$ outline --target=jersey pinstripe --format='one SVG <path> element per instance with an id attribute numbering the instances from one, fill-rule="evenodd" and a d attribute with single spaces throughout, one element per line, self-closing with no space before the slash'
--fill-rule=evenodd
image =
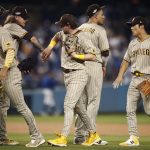
<path id="1" fill-rule="evenodd" d="M 65 34 L 61 31 L 56 34 L 57 38 L 61 40 L 62 44 L 62 45 L 61 62 L 62 60 L 61 66 L 66 69 L 75 69 L 75 71 L 71 71 L 67 73 L 64 72 L 64 80 L 67 92 L 66 90 L 66 93 L 64 103 L 64 114 L 65 112 L 64 121 L 64 126 L 62 130 L 61 134 L 67 137 L 69 133 L 71 125 L 73 121 L 74 113 L 75 112 L 80 116 L 88 132 L 93 131 L 95 132 L 94 128 L 88 116 L 82 100 L 82 99 L 79 100 L 80 97 L 87 83 L 87 77 L 88 79 L 87 73 L 85 69 L 85 65 L 83 61 L 79 62 L 76 61 L 71 59 L 71 58 L 68 54 L 68 52 L 72 47 L 75 48 L 76 53 L 80 54 L 81 53 L 85 53 L 92 52 L 93 54 L 93 48 L 88 47 L 88 45 L 84 44 L 82 33 L 78 32 L 79 33 L 75 35 L 67 34 L 68 35 Z"/>
<path id="2" fill-rule="evenodd" d="M 96 130 L 96 116 L 99 108 L 101 93 L 102 86 L 103 80 L 102 64 L 102 59 L 101 52 L 106 51 L 104 50 L 109 50 L 109 45 L 105 29 L 103 27 L 93 23 L 84 23 L 78 28 L 81 30 L 85 33 L 84 40 L 88 42 L 90 41 L 91 46 L 96 48 L 95 53 L 97 58 L 97 62 L 90 61 L 86 61 L 85 64 L 88 75 L 88 81 L 84 92 L 81 98 L 84 102 L 86 106 L 88 115 L 90 118 L 91 123 L 94 125 L 94 129 Z M 78 117 L 75 124 L 76 126 L 76 130 L 75 137 L 79 137 L 86 136 L 87 134 L 84 126 L 79 117 Z"/>
<path id="3" fill-rule="evenodd" d="M 2 27 L 0 27 L 0 44 L 1 42 L 0 51 L 0 67 L 1 69 L 4 64 L 6 54 L 5 54 L 8 49 L 12 49 L 16 50 L 15 43 L 12 38 L 10 34 L 7 30 Z M 15 65 L 16 61 L 15 63 L 15 60 L 14 60 L 12 65 L 11 66 Z"/>
<path id="4" fill-rule="evenodd" d="M 91 46 L 95 47 L 96 50 L 95 53 L 97 57 L 97 60 L 100 62 L 102 62 L 101 53 L 102 51 L 109 50 L 109 45 L 106 33 L 106 31 L 102 26 L 92 23 L 86 23 L 82 24 L 79 28 L 81 30 L 86 33 L 84 39 L 86 39 L 85 41 L 87 45 L 90 40 L 92 42 L 89 44 L 93 44 Z"/>
<path id="5" fill-rule="evenodd" d="M 24 98 L 22 90 L 22 86 L 21 84 L 22 78 L 21 73 L 18 68 L 17 65 L 17 63 L 15 64 L 13 63 L 9 69 L 8 73 L 4 81 L 2 81 L 2 89 L 4 89 L 0 91 L 0 115 L 1 113 L 0 119 L 1 117 L 0 126 L 0 139 L 7 139 L 6 123 L 7 111 L 8 110 L 10 105 L 10 101 L 17 110 L 24 118 L 29 128 L 29 133 L 31 137 L 31 139 L 35 139 L 42 138 L 42 136 L 38 128 L 37 127 L 34 117 L 32 113 L 26 104 Z M 12 38 L 10 32 L 9 34 L 9 30 L 5 28 L 0 28 L 0 42 L 2 42 L 1 46 L 0 57 L 4 62 L 5 58 L 5 51 L 8 49 L 13 47 L 13 48 L 17 54 L 18 48 L 17 50 L 18 46 L 17 40 Z M 21 33 L 21 32 L 19 29 L 19 37 Z M 14 62 L 18 62 L 15 60 L 17 59 L 14 59 Z M 13 46 L 12 45 L 11 43 L 13 43 Z M 1 36 L 4 35 L 4 37 Z"/>
<path id="6" fill-rule="evenodd" d="M 138 132 L 137 123 L 136 113 L 137 107 L 139 100 L 143 99 L 143 103 L 145 112 L 149 115 L 150 115 L 150 96 L 146 97 L 136 88 L 140 83 L 146 80 L 150 80 L 150 37 L 143 41 L 139 41 L 137 38 L 132 40 L 129 45 L 128 48 L 128 49 L 124 57 L 124 60 L 128 61 L 131 65 L 131 72 L 138 71 L 145 74 L 144 76 L 140 76 L 138 77 L 134 75 L 133 76 L 130 83 L 127 94 L 127 103 L 126 107 L 127 115 L 128 127 L 129 135 L 133 135 L 138 136 Z"/>
<path id="7" fill-rule="evenodd" d="M 138 71 L 142 73 L 149 74 L 150 74 L 150 37 L 148 38 L 142 42 L 140 42 L 137 38 L 131 41 L 129 45 L 128 49 L 124 57 L 125 60 L 129 62 L 131 62 L 131 72 Z"/>

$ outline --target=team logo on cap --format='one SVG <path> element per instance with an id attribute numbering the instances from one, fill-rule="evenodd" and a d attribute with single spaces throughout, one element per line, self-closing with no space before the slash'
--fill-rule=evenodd
<path id="1" fill-rule="evenodd" d="M 26 14 L 27 12 L 27 10 L 25 9 Z"/>
<path id="2" fill-rule="evenodd" d="M 16 15 L 20 15 L 22 13 L 20 12 L 15 12 Z"/>
<path id="3" fill-rule="evenodd" d="M 95 13 L 97 12 L 97 9 L 96 9 L 92 12 Z"/>

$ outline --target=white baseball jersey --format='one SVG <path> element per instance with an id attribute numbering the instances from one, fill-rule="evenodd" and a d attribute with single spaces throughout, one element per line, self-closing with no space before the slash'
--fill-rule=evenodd
<path id="1" fill-rule="evenodd" d="M 85 41 L 91 41 L 92 46 L 96 48 L 96 52 L 95 53 L 97 57 L 97 60 L 100 62 L 102 62 L 101 53 L 102 52 L 106 50 L 109 50 L 109 46 L 108 39 L 106 33 L 106 29 L 105 31 L 104 27 L 101 26 L 93 23 L 86 23 L 82 24 L 79 28 L 81 30 L 87 33 L 84 35 L 87 35 L 83 38 L 85 38 Z"/>
<path id="2" fill-rule="evenodd" d="M 95 54 L 96 49 L 93 47 L 92 46 L 91 42 L 87 40 L 85 43 L 84 36 L 85 38 L 85 33 L 81 31 L 78 32 L 74 35 L 69 34 L 65 34 L 63 33 L 65 32 L 61 31 L 56 34 L 56 35 L 60 40 L 62 43 L 61 60 L 61 67 L 65 68 L 66 69 L 84 69 L 85 65 L 86 64 L 82 61 L 78 61 L 71 58 L 71 56 L 69 56 L 68 51 L 71 47 L 76 46 L 75 50 L 77 54 L 90 53 Z"/>
<path id="3" fill-rule="evenodd" d="M 131 72 L 138 71 L 142 73 L 149 74 L 150 74 L 150 37 L 144 40 L 145 41 L 140 42 L 137 38 L 132 40 L 130 43 L 126 53 L 124 57 L 124 61 L 125 60 L 131 63 Z"/>

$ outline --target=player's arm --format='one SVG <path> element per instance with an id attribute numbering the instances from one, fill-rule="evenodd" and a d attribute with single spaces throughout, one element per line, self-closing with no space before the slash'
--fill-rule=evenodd
<path id="1" fill-rule="evenodd" d="M 41 55 L 43 61 L 46 61 L 50 55 L 53 49 L 61 39 L 60 36 L 60 32 L 59 32 L 57 33 L 56 33 L 49 43 L 47 47 L 46 47 L 42 53 L 42 57 Z"/>
<path id="2" fill-rule="evenodd" d="M 5 34 L 3 38 L 2 39 L 2 49 L 3 51 L 6 55 L 3 67 L 0 71 L 0 80 L 2 80 L 6 77 L 8 70 L 11 66 L 13 62 L 15 55 L 15 49 L 13 41 L 10 36 Z"/>
<path id="3" fill-rule="evenodd" d="M 124 74 L 128 68 L 129 64 L 129 62 L 124 59 L 122 62 L 118 75 L 119 76 L 117 77 L 122 79 L 124 75 Z"/>
<path id="4" fill-rule="evenodd" d="M 96 56 L 95 55 L 90 53 L 86 54 L 77 54 L 76 52 L 72 52 L 70 56 L 75 59 L 79 60 L 88 61 L 92 61 L 96 59 Z"/>
<path id="5" fill-rule="evenodd" d="M 74 59 L 85 61 L 92 61 L 96 60 L 96 56 L 94 52 L 96 51 L 92 48 L 86 45 L 86 46 L 87 47 L 83 46 L 84 45 L 84 41 L 82 41 L 82 47 L 84 49 L 86 49 L 86 53 L 82 54 L 78 54 L 76 51 L 76 43 L 73 44 L 68 51 L 68 54 Z"/>
<path id="6" fill-rule="evenodd" d="M 124 59 L 122 62 L 118 75 L 116 79 L 113 83 L 113 87 L 116 88 L 120 87 L 119 86 L 119 85 L 123 85 L 122 84 L 124 74 L 126 71 L 129 65 L 129 62 L 128 61 Z"/>

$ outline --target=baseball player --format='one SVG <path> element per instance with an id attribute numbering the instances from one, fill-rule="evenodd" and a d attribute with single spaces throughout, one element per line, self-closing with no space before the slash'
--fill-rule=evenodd
<path id="1" fill-rule="evenodd" d="M 24 100 L 21 84 L 22 76 L 21 78 L 21 73 L 18 68 L 17 65 L 18 65 L 17 58 L 18 43 L 16 39 L 13 39 L 13 42 L 14 46 L 13 50 L 9 51 L 9 47 L 10 43 L 8 37 L 5 40 L 1 39 L 3 43 L 7 46 L 8 44 L 8 48 L 2 49 L 0 55 L 1 63 L 1 67 L 2 69 L 0 73 L 1 78 L 0 76 L 2 86 L 0 104 L 0 116 L 1 120 L 0 125 L 0 134 L 1 144 L 10 144 L 12 145 L 11 141 L 8 141 L 7 138 L 6 125 L 6 121 L 5 119 L 7 115 L 7 111 L 9 107 L 9 99 L 19 113 L 21 113 L 27 123 L 27 124 L 29 128 L 29 132 L 31 136 L 31 140 L 27 145 L 26 143 L 26 147 L 37 147 L 45 142 L 45 141 L 42 135 L 37 127 L 34 117 L 32 113 L 26 104 Z M 27 18 L 27 10 L 21 7 L 15 7 L 12 12 L 13 12 L 16 18 L 21 25 L 24 26 Z M 18 31 L 20 31 L 19 33 L 20 35 L 24 33 L 25 36 L 25 32 L 21 32 L 21 30 Z M 6 72 L 2 71 L 7 68 Z M 11 38 L 11 36 L 9 33 L 9 38 Z M 3 27 L 5 30 L 7 29 Z M 7 32 L 9 31 L 8 29 Z"/>
<path id="2" fill-rule="evenodd" d="M 76 29 L 77 25 L 76 20 L 73 15 L 68 14 L 64 14 L 61 18 L 59 22 L 57 22 L 61 27 L 63 31 L 61 31 L 57 33 L 56 34 L 51 41 L 49 46 L 43 51 L 43 60 L 47 59 L 52 50 L 52 49 L 56 44 L 59 41 L 63 42 L 62 43 L 61 64 L 61 65 L 64 75 L 64 80 L 67 92 L 65 97 L 64 104 L 64 126 L 62 131 L 58 138 L 57 138 L 53 140 L 48 140 L 48 143 L 53 145 L 60 146 L 67 146 L 67 137 L 69 133 L 72 122 L 73 121 L 74 111 L 80 116 L 82 121 L 84 122 L 85 126 L 89 133 L 89 135 L 87 139 L 82 145 L 89 146 L 93 145 L 96 142 L 100 140 L 99 136 L 93 128 L 94 128 L 90 121 L 85 108 L 82 101 L 80 100 L 79 102 L 79 99 L 87 82 L 88 77 L 84 62 L 84 60 L 89 60 L 93 61 L 96 59 L 95 52 L 95 48 L 91 47 L 90 41 L 85 43 L 84 37 L 84 33 L 79 30 Z"/>
<path id="3" fill-rule="evenodd" d="M 84 102 L 86 106 L 88 115 L 90 118 L 91 123 L 94 125 L 94 129 L 96 130 L 96 117 L 99 107 L 101 94 L 103 79 L 103 72 L 102 67 L 105 68 L 106 66 L 106 62 L 104 65 L 103 57 L 108 57 L 109 53 L 109 46 L 105 28 L 101 26 L 103 25 L 105 18 L 103 11 L 104 6 L 101 7 L 97 4 L 93 4 L 88 7 L 88 8 L 86 13 L 89 18 L 88 22 L 83 24 L 78 28 L 84 32 L 85 32 L 85 36 L 84 39 L 87 40 L 91 41 L 92 45 L 96 48 L 96 51 L 97 61 L 86 61 L 85 64 L 88 74 L 88 82 L 85 89 L 84 93 L 81 98 Z M 85 140 L 86 136 L 86 131 L 84 126 L 82 122 L 79 117 L 78 117 L 76 121 L 76 131 L 75 136 L 74 143 L 79 144 L 83 142 Z M 99 145 L 106 145 L 108 142 L 101 140 L 94 144 Z"/>
<path id="4" fill-rule="evenodd" d="M 146 22 L 144 18 L 139 16 L 133 18 L 131 22 L 127 22 L 127 23 L 131 28 L 132 33 L 136 38 L 131 41 L 126 52 L 117 77 L 113 84 L 114 88 L 118 88 L 119 85 L 122 84 L 124 74 L 128 67 L 130 63 L 131 65 L 131 71 L 132 75 L 133 75 L 128 89 L 127 96 L 127 103 L 126 107 L 127 115 L 128 128 L 129 134 L 130 136 L 128 140 L 124 142 L 119 144 L 121 146 L 139 146 L 139 140 L 137 128 L 137 122 L 136 115 L 137 105 L 141 98 L 143 99 L 144 111 L 145 109 L 146 114 L 150 115 L 150 95 L 146 96 L 143 95 L 137 88 L 138 84 L 142 82 L 149 79 L 150 81 L 150 36 L 146 31 Z"/>

